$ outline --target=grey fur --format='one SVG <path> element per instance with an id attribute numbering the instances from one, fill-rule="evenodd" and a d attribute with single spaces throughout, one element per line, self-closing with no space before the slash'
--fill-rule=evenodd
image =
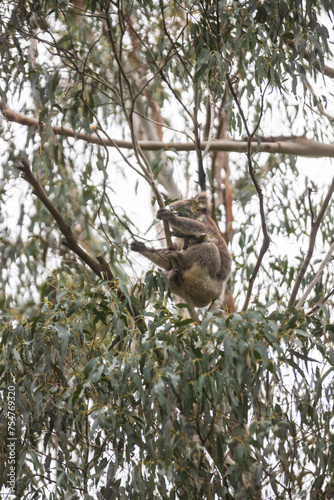
<path id="1" fill-rule="evenodd" d="M 131 249 L 145 256 L 158 266 L 166 270 L 171 293 L 177 295 L 186 300 L 190 297 L 195 307 L 205 307 L 220 297 L 224 287 L 224 282 L 229 278 L 231 267 L 231 258 L 225 242 L 215 222 L 211 217 L 207 194 L 201 191 L 192 199 L 183 200 L 175 203 L 171 206 L 171 210 L 164 208 L 160 209 L 157 214 L 158 219 L 168 221 L 178 239 L 177 243 L 171 248 L 156 249 L 147 247 L 142 243 L 136 241 L 131 244 Z"/>

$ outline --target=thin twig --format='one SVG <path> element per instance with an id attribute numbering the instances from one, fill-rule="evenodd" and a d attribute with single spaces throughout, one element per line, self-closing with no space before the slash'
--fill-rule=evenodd
<path id="1" fill-rule="evenodd" d="M 310 234 L 308 250 L 301 268 L 298 274 L 288 303 L 288 307 L 293 307 L 296 299 L 297 294 L 302 282 L 304 276 L 311 259 L 314 250 L 317 233 L 321 222 L 324 216 L 326 211 L 332 195 L 334 191 L 334 176 L 332 182 L 329 188 L 325 199 L 320 209 L 318 216 L 312 225 Z"/>
<path id="2" fill-rule="evenodd" d="M 203 159 L 201 147 L 200 143 L 199 128 L 198 119 L 199 101 L 198 103 L 199 91 L 198 85 L 196 82 L 194 85 L 194 111 L 192 119 L 193 119 L 194 132 L 195 142 L 195 149 L 197 158 L 198 168 L 198 180 L 201 191 L 206 191 L 206 175 L 203 166 Z"/>
<path id="3" fill-rule="evenodd" d="M 214 117 L 215 117 L 214 110 L 214 104 L 210 90 L 209 91 L 209 103 L 208 112 L 210 116 L 209 117 L 209 128 L 208 135 L 207 144 L 202 154 L 202 159 L 204 159 L 208 152 L 209 152 L 213 137 Z"/>
<path id="4" fill-rule="evenodd" d="M 308 313 L 308 315 L 310 315 L 317 311 L 320 307 L 319 303 L 320 304 L 324 304 L 330 297 L 334 295 L 334 287 L 330 292 L 325 295 L 321 300 L 319 300 L 318 304 L 315 305 Z"/>
<path id="5" fill-rule="evenodd" d="M 163 67 L 160 67 L 157 63 L 153 55 L 149 45 L 145 43 L 145 42 L 139 35 L 132 24 L 131 24 L 129 19 L 126 19 L 129 26 L 133 31 L 149 54 L 151 58 L 151 62 L 155 65 L 161 78 L 166 84 L 176 99 L 183 108 L 185 112 L 188 116 L 192 118 L 189 109 L 183 101 L 181 97 L 176 91 L 174 87 L 171 84 L 163 71 Z M 188 75 L 191 79 L 191 75 L 188 71 Z M 176 52 L 176 55 L 179 56 L 178 52 Z M 182 62 L 183 65 L 183 61 Z"/>
<path id="6" fill-rule="evenodd" d="M 334 251 L 334 244 L 333 242 L 324 259 L 319 268 L 314 278 L 299 301 L 298 302 L 295 309 L 299 310 L 312 290 L 316 285 L 319 281 L 327 264 L 331 257 Z"/>
<path id="7" fill-rule="evenodd" d="M 314 212 L 313 212 L 311 196 L 312 192 L 312 188 L 308 188 L 308 194 L 309 206 L 311 217 L 311 226 L 313 226 L 314 220 Z"/>
<path id="8" fill-rule="evenodd" d="M 253 132 L 250 132 L 247 121 L 242 109 L 239 99 L 235 90 L 229 74 L 227 74 L 227 81 L 233 98 L 236 103 L 242 120 L 247 134 L 247 148 L 248 168 L 250 176 L 258 195 L 261 220 L 261 224 L 263 236 L 263 241 L 257 261 L 250 279 L 244 304 L 241 311 L 246 311 L 248 307 L 250 300 L 254 283 L 262 262 L 264 256 L 269 246 L 270 240 L 267 230 L 264 208 L 264 200 L 262 191 L 256 178 L 252 160 L 252 141 L 259 127 L 263 112 L 265 93 L 269 85 L 269 81 L 266 86 L 261 98 L 261 108 L 258 120 L 254 128 Z"/>

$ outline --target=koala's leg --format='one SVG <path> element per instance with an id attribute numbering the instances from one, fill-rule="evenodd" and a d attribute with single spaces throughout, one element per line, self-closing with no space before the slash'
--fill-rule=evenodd
<path id="1" fill-rule="evenodd" d="M 176 258 L 180 268 L 185 269 L 192 267 L 196 265 L 205 273 L 212 277 L 216 277 L 220 270 L 221 264 L 221 259 L 219 251 L 215 243 L 207 242 L 203 242 L 190 246 L 183 252 L 169 252 L 169 255 Z"/>
<path id="2" fill-rule="evenodd" d="M 147 258 L 152 262 L 163 269 L 167 270 L 171 270 L 171 264 L 170 260 L 167 255 L 171 251 L 166 248 L 158 249 L 150 248 L 146 247 L 143 243 L 135 241 L 131 243 L 131 250 L 139 253 Z"/>

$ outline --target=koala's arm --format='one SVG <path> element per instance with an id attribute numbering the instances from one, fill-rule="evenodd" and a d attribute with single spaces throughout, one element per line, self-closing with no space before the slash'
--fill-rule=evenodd
<path id="1" fill-rule="evenodd" d="M 213 225 L 208 222 L 207 223 L 199 221 L 186 217 L 178 216 L 174 214 L 169 210 L 161 207 L 157 213 L 157 218 L 160 220 L 164 220 L 168 221 L 173 228 L 179 233 L 185 236 L 193 236 L 198 238 L 203 235 L 214 234 L 217 230 L 214 225 Z"/>
<path id="2" fill-rule="evenodd" d="M 131 244 L 131 250 L 139 253 L 144 256 L 150 260 L 156 265 L 166 270 L 171 270 L 171 263 L 168 257 L 168 253 L 170 253 L 170 249 L 165 248 L 159 249 L 150 248 L 146 247 L 146 245 L 142 243 L 134 240 Z"/>

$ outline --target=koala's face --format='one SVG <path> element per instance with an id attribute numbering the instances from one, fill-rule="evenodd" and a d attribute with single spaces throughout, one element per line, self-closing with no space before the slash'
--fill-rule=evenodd
<path id="1" fill-rule="evenodd" d="M 201 196 L 197 195 L 196 198 L 187 199 L 175 202 L 169 207 L 172 212 L 176 212 L 178 216 L 186 217 L 191 218 L 200 218 L 204 214 L 206 214 L 208 208 L 207 201 L 206 197 Z"/>

